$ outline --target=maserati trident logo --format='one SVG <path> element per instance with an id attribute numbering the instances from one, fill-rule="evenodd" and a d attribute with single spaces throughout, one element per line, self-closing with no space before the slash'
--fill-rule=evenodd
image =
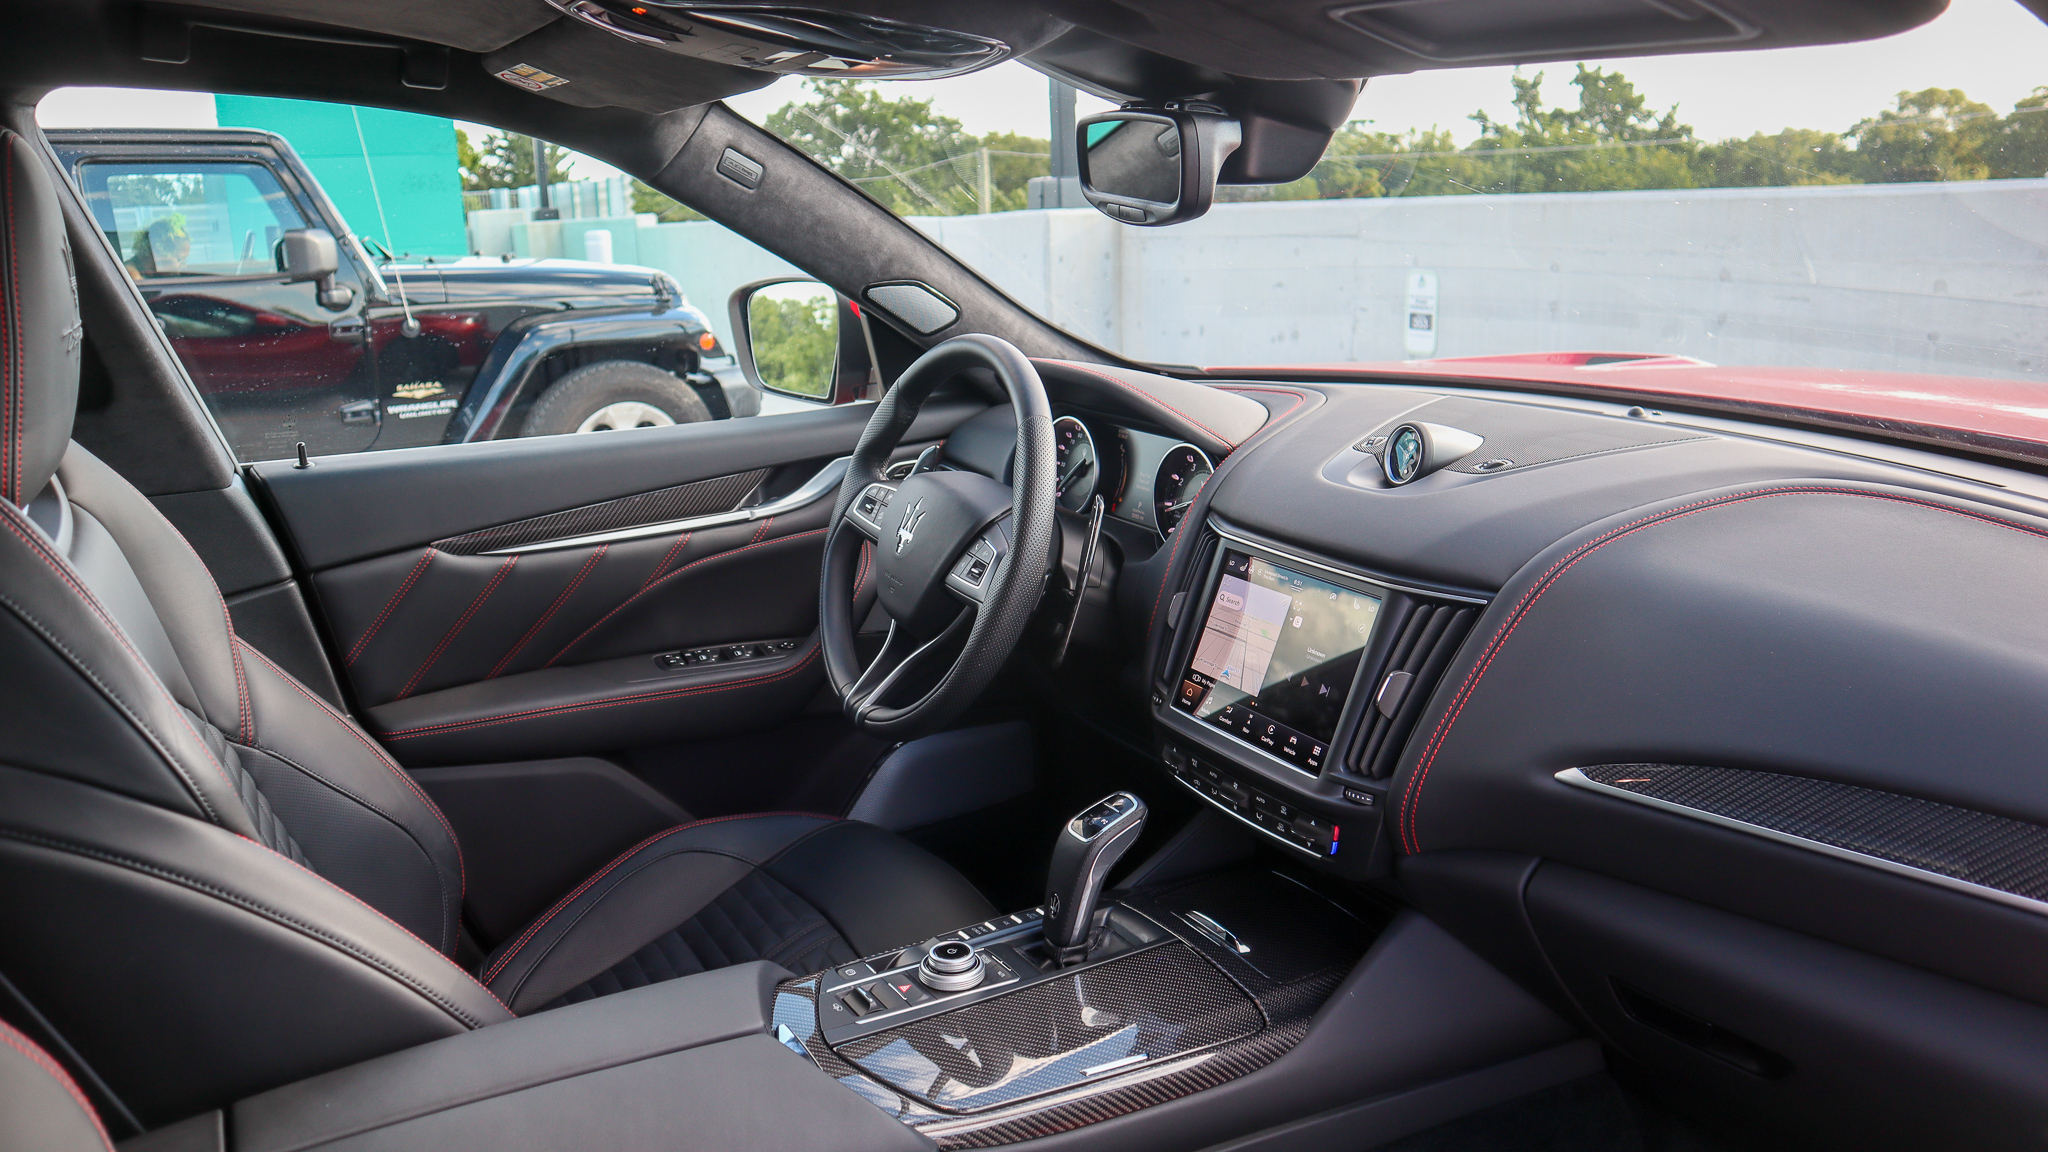
<path id="1" fill-rule="evenodd" d="M 916 530 L 924 517 L 923 501 L 920 497 L 907 511 L 897 530 L 895 552 L 899 555 L 903 554 L 913 541 Z"/>

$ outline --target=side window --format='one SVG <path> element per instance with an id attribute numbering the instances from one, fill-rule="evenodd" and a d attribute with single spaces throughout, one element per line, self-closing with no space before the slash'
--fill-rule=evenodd
<path id="1" fill-rule="evenodd" d="M 743 419 L 812 409 L 814 399 L 856 395 L 833 377 L 834 356 L 866 386 L 866 352 L 857 330 L 840 332 L 828 290 L 809 331 L 773 329 L 765 365 L 778 391 L 757 388 L 736 352 L 727 299 L 740 286 L 772 279 L 791 308 L 804 298 L 800 269 L 615 169 L 549 144 L 538 167 L 532 138 L 434 117 L 373 108 L 267 98 L 139 92 L 118 94 L 146 131 L 110 127 L 107 93 L 89 95 L 96 119 L 67 119 L 62 89 L 37 109 L 46 134 L 242 462 L 320 455 L 541 435 L 605 433 L 686 422 Z M 176 108 L 179 128 L 157 113 Z"/>
<path id="2" fill-rule="evenodd" d="M 270 274 L 276 270 L 274 252 L 284 232 L 306 227 L 301 215 L 270 170 L 254 163 L 216 163 L 165 165 L 94 162 L 80 166 L 80 180 L 93 216 L 110 237 L 131 274 L 140 280 L 168 277 L 238 277 Z"/>

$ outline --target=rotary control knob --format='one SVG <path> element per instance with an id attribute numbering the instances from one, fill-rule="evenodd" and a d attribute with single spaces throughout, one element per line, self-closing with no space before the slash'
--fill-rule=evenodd
<path id="1" fill-rule="evenodd" d="M 918 974 L 920 981 L 934 990 L 945 992 L 957 992 L 973 988 L 985 979 L 985 963 L 980 953 L 969 944 L 959 941 L 947 941 L 934 946 L 920 964 Z"/>

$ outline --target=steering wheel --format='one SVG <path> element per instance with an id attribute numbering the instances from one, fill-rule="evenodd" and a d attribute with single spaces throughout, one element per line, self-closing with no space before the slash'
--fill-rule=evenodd
<path id="1" fill-rule="evenodd" d="M 901 740 L 949 720 L 984 691 L 1020 639 L 1045 587 L 1056 528 L 1055 454 L 1049 403 L 1036 369 L 1015 346 L 991 335 L 973 334 L 952 338 L 925 353 L 890 387 L 861 434 L 837 497 L 821 570 L 820 625 L 826 673 L 848 716 L 866 732 Z M 884 478 L 890 459 L 936 385 L 970 368 L 990 370 L 1004 386 L 1016 415 L 1017 438 L 1011 484 L 969 471 L 921 471 L 895 482 Z M 878 604 L 891 620 L 886 642 L 865 669 L 855 648 L 856 589 L 871 562 Z"/>

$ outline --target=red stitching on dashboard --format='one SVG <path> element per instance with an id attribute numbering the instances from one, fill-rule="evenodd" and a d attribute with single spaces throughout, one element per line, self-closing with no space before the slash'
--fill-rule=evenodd
<path id="1" fill-rule="evenodd" d="M 1170 581 L 1180 542 L 1189 533 L 1176 531 L 1175 538 L 1169 556 L 1169 561 L 1156 594 L 1151 614 L 1148 618 L 1147 635 L 1151 634 L 1164 592 Z M 1206 477 L 1202 484 L 1197 487 L 1196 493 L 1197 500 L 1208 481 Z M 1188 523 L 1189 517 L 1183 516 L 1182 527 Z M 1192 512 L 1192 500 L 1189 507 Z"/>
<path id="2" fill-rule="evenodd" d="M 507 652 L 484 678 L 489 679 L 498 677 L 518 654 L 543 628 L 564 605 L 584 579 L 608 551 L 609 544 L 602 544 L 597 547 L 586 560 L 583 566 L 567 585 L 552 604 L 511 649 Z M 687 540 L 689 534 L 685 533 L 683 539 Z"/>
<path id="3" fill-rule="evenodd" d="M 1296 408 L 1306 401 L 1306 397 L 1298 393 L 1277 388 L 1230 385 L 1213 385 L 1219 390 L 1235 393 L 1254 392 L 1288 397 L 1293 401 L 1285 411 L 1270 417 L 1268 423 L 1275 423 L 1291 415 Z"/>
<path id="4" fill-rule="evenodd" d="M 500 585 L 520 559 L 519 553 L 506 559 L 484 588 L 452 626 L 394 699 L 401 700 L 409 696 L 422 679 L 444 653 L 448 647 Z"/>
<path id="5" fill-rule="evenodd" d="M 113 1150 L 111 1139 L 96 1111 L 68 1072 L 43 1049 L 32 1040 L 5 1022 L 0 1020 L 0 1042 L 15 1050 L 46 1074 L 55 1079 L 86 1115 L 109 1151 Z"/>
<path id="6" fill-rule="evenodd" d="M 291 687 L 353 735 L 408 788 L 416 795 L 441 824 L 458 858 L 459 881 L 462 893 L 466 896 L 466 868 L 460 843 L 445 815 L 410 775 L 391 758 L 388 753 L 356 725 L 258 650 L 237 638 L 235 642 L 267 666 Z"/>
<path id="7" fill-rule="evenodd" d="M 818 654 L 814 639 L 800 662 L 778 672 L 728 681 L 605 698 L 572 705 L 560 705 L 468 720 L 454 721 L 382 733 L 385 741 L 396 741 L 424 735 L 441 734 L 524 719 L 565 714 L 608 707 L 632 702 L 677 699 L 735 688 L 766 684 L 787 678 L 803 670 Z"/>
<path id="8" fill-rule="evenodd" d="M 372 639 L 392 614 L 437 553 L 434 548 L 429 547 L 423 553 L 399 588 L 388 602 L 369 628 L 351 650 L 345 661 L 345 666 L 352 666 Z"/>
<path id="9" fill-rule="evenodd" d="M 523 933 L 482 977 L 486 983 L 496 978 L 511 960 L 551 919 L 618 866 L 664 838 L 701 826 L 743 819 L 794 816 L 836 821 L 840 818 L 802 811 L 778 811 L 730 815 L 699 820 L 672 827 L 649 837 L 615 858 L 556 903 Z"/>
<path id="10" fill-rule="evenodd" d="M 1111 383 L 1172 412 L 1190 424 L 1206 432 L 1233 451 L 1242 441 L 1233 440 L 1156 396 L 1128 382 L 1103 372 L 1071 362 L 1057 361 L 1062 367 L 1081 372 Z"/>
<path id="11" fill-rule="evenodd" d="M 1560 558 L 1524 594 L 1464 680 L 1429 741 L 1402 795 L 1402 845 L 1410 855 L 1421 852 L 1417 822 L 1420 794 L 1436 756 L 1481 679 L 1506 642 L 1542 596 L 1580 560 L 1618 539 L 1713 508 L 1784 495 L 1844 495 L 1923 507 L 2040 539 L 2048 539 L 2048 531 L 1926 500 L 1862 490 L 1819 486 L 1800 486 L 1738 494 L 1701 501 L 1661 511 L 1617 527 Z"/>
<path id="12" fill-rule="evenodd" d="M 601 617 L 572 640 L 545 663 L 542 667 L 550 667 L 583 640 L 613 617 L 640 598 L 669 581 L 698 566 L 714 560 L 728 558 L 755 548 L 822 534 L 827 529 L 816 529 L 769 540 L 763 540 L 723 552 L 704 557 L 678 568 L 673 572 L 645 586 Z"/>

